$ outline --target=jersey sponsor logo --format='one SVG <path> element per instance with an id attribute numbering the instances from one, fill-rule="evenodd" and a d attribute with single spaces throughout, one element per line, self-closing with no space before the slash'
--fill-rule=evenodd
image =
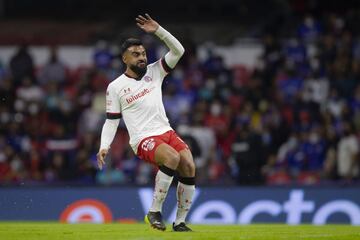
<path id="1" fill-rule="evenodd" d="M 152 138 L 148 139 L 146 139 L 142 144 L 142 146 L 141 146 L 144 151 L 151 151 L 155 146 L 155 140 Z"/>
<path id="2" fill-rule="evenodd" d="M 151 82 L 152 80 L 153 79 L 149 76 L 145 76 L 144 78 L 145 82 Z"/>
<path id="3" fill-rule="evenodd" d="M 147 94 L 151 92 L 149 89 L 145 88 L 145 89 L 140 92 L 140 93 L 133 95 L 128 98 L 126 98 L 127 103 L 129 104 L 137 100 L 142 97 L 143 97 Z"/>

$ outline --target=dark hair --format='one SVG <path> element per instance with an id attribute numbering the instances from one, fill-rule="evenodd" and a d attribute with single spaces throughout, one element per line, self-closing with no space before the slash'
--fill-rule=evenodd
<path id="1" fill-rule="evenodd" d="M 136 46 L 143 45 L 141 41 L 141 40 L 134 38 L 129 38 L 125 40 L 121 46 L 121 55 L 123 55 L 128 48 L 135 45 Z"/>

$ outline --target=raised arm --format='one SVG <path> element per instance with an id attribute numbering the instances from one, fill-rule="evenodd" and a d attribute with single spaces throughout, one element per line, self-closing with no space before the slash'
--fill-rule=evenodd
<path id="1" fill-rule="evenodd" d="M 154 34 L 162 40 L 170 50 L 165 56 L 164 58 L 166 63 L 169 68 L 173 69 L 185 51 L 184 47 L 181 44 L 175 37 L 162 27 L 154 20 L 147 14 L 145 14 L 145 17 L 140 15 L 136 18 L 137 24 L 140 28 L 144 30 L 145 32 Z"/>

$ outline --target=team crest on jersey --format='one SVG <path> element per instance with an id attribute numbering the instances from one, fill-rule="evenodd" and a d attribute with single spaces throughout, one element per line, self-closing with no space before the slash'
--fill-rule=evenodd
<path id="1" fill-rule="evenodd" d="M 142 146 L 141 146 L 144 151 L 151 151 L 155 146 L 155 140 L 152 138 L 148 139 L 146 139 L 142 144 Z"/>
<path id="2" fill-rule="evenodd" d="M 145 76 L 144 78 L 145 82 L 151 82 L 152 80 L 153 79 L 149 76 Z"/>

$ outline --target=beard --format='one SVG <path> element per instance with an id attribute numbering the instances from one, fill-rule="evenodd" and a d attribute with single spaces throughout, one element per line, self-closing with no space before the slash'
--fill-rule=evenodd
<path id="1" fill-rule="evenodd" d="M 141 78 L 144 76 L 147 70 L 147 62 L 143 62 L 145 63 L 144 67 L 141 67 L 137 65 L 130 65 L 129 68 Z"/>

